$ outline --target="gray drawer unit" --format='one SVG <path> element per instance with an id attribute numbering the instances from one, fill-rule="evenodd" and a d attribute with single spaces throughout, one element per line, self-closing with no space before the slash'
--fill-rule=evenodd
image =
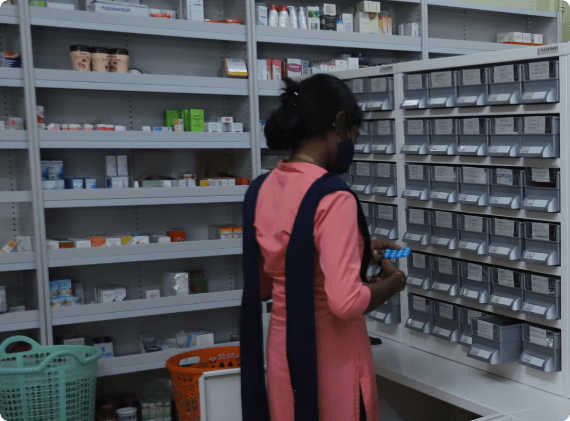
<path id="1" fill-rule="evenodd" d="M 491 315 L 487 313 L 465 307 L 461 307 L 460 315 L 461 319 L 461 334 L 458 343 L 464 346 L 470 347 L 472 344 L 472 327 L 471 329 L 472 320 L 476 318 L 485 317 L 490 318 L 496 321 L 500 321 L 498 317 Z"/>
<path id="2" fill-rule="evenodd" d="M 431 288 L 433 279 L 432 260 L 432 256 L 414 252 L 408 257 L 407 262 L 408 265 L 407 282 L 408 287 L 413 288 L 427 290 Z"/>
<path id="3" fill-rule="evenodd" d="M 493 268 L 490 268 L 491 274 L 491 298 L 490 302 L 492 306 L 518 312 L 522 307 L 523 297 L 523 290 L 524 274 L 518 271 L 501 268 Z"/>
<path id="4" fill-rule="evenodd" d="M 371 148 L 373 141 L 373 134 L 372 130 L 370 130 L 374 128 L 370 126 L 374 124 L 368 121 L 364 121 L 361 126 L 359 130 L 359 135 L 354 146 L 355 153 L 361 153 L 366 154 L 371 153 Z"/>
<path id="5" fill-rule="evenodd" d="M 405 199 L 409 199 L 427 201 L 429 198 L 431 186 L 431 167 L 427 165 L 419 165 L 405 164 L 405 180 L 406 186 L 401 197 Z"/>
<path id="6" fill-rule="evenodd" d="M 510 260 L 520 260 L 523 248 L 524 225 L 520 222 L 515 220 L 498 218 L 490 218 L 490 243 L 487 250 L 487 255 Z"/>
<path id="7" fill-rule="evenodd" d="M 521 145 L 519 153 L 520 157 L 549 158 L 556 158 L 560 157 L 560 118 L 557 116 L 525 116 L 523 119 L 523 133 L 521 137 Z"/>
<path id="8" fill-rule="evenodd" d="M 525 168 L 524 173 L 524 198 L 521 207 L 526 210 L 533 210 L 537 211 L 555 213 L 560 211 L 560 170 L 556 168 L 534 168 Z"/>
<path id="9" fill-rule="evenodd" d="M 380 120 L 370 122 L 370 126 L 369 129 L 372 130 L 373 136 L 373 141 L 371 147 L 371 152 L 375 154 L 381 154 L 392 155 L 396 153 L 395 144 L 395 120 Z"/>
<path id="10" fill-rule="evenodd" d="M 406 328 L 419 332 L 427 334 L 431 333 L 433 326 L 433 304 L 431 299 L 411 294 L 408 294 L 408 304 L 409 316 L 405 324 Z"/>
<path id="11" fill-rule="evenodd" d="M 474 68 L 472 69 L 463 69 L 458 71 L 457 82 L 458 82 L 456 107 L 468 107 L 483 106 L 487 105 L 487 100 L 489 89 L 489 72 L 487 68 Z"/>
<path id="12" fill-rule="evenodd" d="M 460 289 L 459 296 L 463 299 L 483 304 L 489 303 L 491 296 L 491 275 L 489 267 L 477 263 L 467 262 L 461 262 L 460 265 L 461 276 L 460 281 Z"/>
<path id="13" fill-rule="evenodd" d="M 414 209 L 406 208 L 406 218 L 407 230 L 403 240 L 408 243 L 416 243 L 425 246 L 429 244 L 431 240 L 432 225 L 433 225 L 432 219 L 433 215 L 430 210 Z"/>
<path id="14" fill-rule="evenodd" d="M 561 333 L 533 326 L 527 324 L 523 324 L 523 351 L 519 359 L 519 364 L 527 366 L 545 372 L 561 371 Z"/>
<path id="15" fill-rule="evenodd" d="M 372 166 L 373 181 L 372 194 L 387 197 L 393 197 L 397 196 L 397 171 L 395 163 L 374 163 Z"/>
<path id="16" fill-rule="evenodd" d="M 444 70 L 444 71 L 431 72 L 429 76 L 429 96 L 427 102 L 427 108 L 451 108 L 455 107 L 457 100 L 457 71 Z"/>
<path id="17" fill-rule="evenodd" d="M 346 82 L 348 87 L 350 88 L 356 99 L 358 104 L 362 110 L 362 111 L 366 111 L 366 108 L 370 91 L 370 78 L 361 78 L 359 79 L 353 79 Z"/>
<path id="18" fill-rule="evenodd" d="M 457 249 L 459 240 L 459 229 L 460 221 L 459 214 L 448 212 L 434 210 L 436 211 L 432 211 L 433 217 L 432 231 L 431 236 L 430 245 L 451 250 Z"/>
<path id="19" fill-rule="evenodd" d="M 373 234 L 378 237 L 389 240 L 395 240 L 399 238 L 398 229 L 398 210 L 397 206 L 383 205 L 372 205 L 375 209 L 375 229 Z"/>
<path id="20" fill-rule="evenodd" d="M 404 122 L 404 144 L 401 150 L 401 154 L 420 155 L 426 155 L 428 152 L 431 129 L 431 121 L 426 119 L 406 119 Z"/>
<path id="21" fill-rule="evenodd" d="M 509 64 L 490 67 L 488 70 L 489 74 L 489 93 L 487 103 L 487 105 L 501 105 L 518 104 L 521 102 L 522 84 L 522 65 L 518 64 Z"/>
<path id="22" fill-rule="evenodd" d="M 510 117 L 497 117 L 491 119 L 491 131 L 488 151 L 487 156 L 504 157 L 519 157 L 520 153 L 522 128 L 522 121 L 520 117 Z"/>
<path id="23" fill-rule="evenodd" d="M 459 188 L 459 182 L 461 178 L 461 168 L 445 166 L 433 166 L 431 174 L 432 179 L 429 200 L 438 202 L 451 203 L 457 203 Z"/>
<path id="24" fill-rule="evenodd" d="M 454 119 L 435 119 L 431 121 L 431 130 L 428 148 L 428 154 L 433 155 L 444 155 L 448 156 L 457 154 L 458 140 L 459 129 L 458 124 L 458 120 Z"/>
<path id="25" fill-rule="evenodd" d="M 523 80 L 522 103 L 554 103 L 559 102 L 560 91 L 559 76 L 559 64 L 558 60 L 552 60 L 548 61 L 543 61 L 531 62 L 523 64 Z"/>
<path id="26" fill-rule="evenodd" d="M 373 181 L 373 170 L 372 163 L 368 162 L 361 162 L 355 161 L 352 165 L 352 184 L 351 188 L 355 193 L 360 194 L 370 195 L 372 193 Z"/>
<path id="27" fill-rule="evenodd" d="M 429 78 L 429 74 L 406 74 L 404 77 L 404 99 L 400 107 L 402 109 L 425 109 L 427 105 L 428 96 Z"/>
<path id="28" fill-rule="evenodd" d="M 442 257 L 437 257 L 432 257 L 433 267 L 433 281 L 430 289 L 432 291 L 450 296 L 457 296 L 459 292 L 459 272 L 460 274 L 459 262 L 453 259 Z"/>
<path id="29" fill-rule="evenodd" d="M 488 206 L 490 196 L 491 170 L 487 168 L 475 167 L 463 167 L 462 170 L 460 187 L 458 199 L 458 203 L 463 204 L 477 206 Z"/>
<path id="30" fill-rule="evenodd" d="M 472 325 L 473 343 L 470 348 L 467 355 L 472 358 L 480 360 L 492 365 L 501 364 L 518 361 L 523 350 L 522 337 L 522 324 L 517 324 L 507 325 L 506 323 L 498 322 L 493 319 L 485 317 L 472 319 Z"/>
<path id="31" fill-rule="evenodd" d="M 524 300 L 520 312 L 533 316 L 549 320 L 560 319 L 561 315 L 561 282 L 559 278 L 529 273 L 524 273 L 524 289 L 523 294 Z"/>
<path id="32" fill-rule="evenodd" d="M 528 221 L 524 223 L 524 251 L 522 255 L 521 260 L 525 262 L 552 266 L 556 266 L 560 265 L 561 238 L 560 224 L 554 223 Z"/>
<path id="33" fill-rule="evenodd" d="M 458 249 L 461 251 L 474 254 L 482 255 L 486 254 L 489 242 L 489 221 L 487 217 L 483 217 L 471 215 L 460 215 L 459 236 L 459 240 Z"/>
<path id="34" fill-rule="evenodd" d="M 523 199 L 524 170 L 509 168 L 496 168 L 491 170 L 491 189 L 490 187 L 491 196 L 489 202 L 489 206 L 494 207 L 510 209 L 520 209 Z"/>
<path id="35" fill-rule="evenodd" d="M 366 219 L 369 232 L 371 235 L 374 231 L 375 227 L 375 205 L 367 202 L 361 202 L 361 206 Z"/>
<path id="36" fill-rule="evenodd" d="M 459 119 L 459 133 L 457 155 L 476 156 L 486 156 L 488 151 L 490 130 L 490 120 L 487 118 L 466 118 L 462 119 Z"/>
<path id="37" fill-rule="evenodd" d="M 461 332 L 461 310 L 459 306 L 434 300 L 433 306 L 434 325 L 430 335 L 452 342 L 456 342 L 459 340 Z"/>
<path id="38" fill-rule="evenodd" d="M 401 323 L 401 315 L 400 294 L 396 294 L 396 295 L 374 310 L 368 314 L 368 318 L 372 320 L 378 321 L 385 324 L 397 324 Z"/>
<path id="39" fill-rule="evenodd" d="M 386 111 L 394 109 L 394 77 L 377 77 L 370 79 L 370 90 L 366 107 L 366 111 Z"/>

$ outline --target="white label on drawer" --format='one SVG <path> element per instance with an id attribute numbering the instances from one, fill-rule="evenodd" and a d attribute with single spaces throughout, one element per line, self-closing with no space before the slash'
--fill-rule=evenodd
<path id="1" fill-rule="evenodd" d="M 511 248 L 507 247 L 491 246 L 488 251 L 488 254 L 495 255 L 503 256 L 508 257 L 511 252 Z"/>
<path id="2" fill-rule="evenodd" d="M 470 350 L 471 355 L 475 355 L 484 359 L 489 359 L 490 355 L 491 357 L 491 352 L 480 348 L 474 347 L 473 346 Z"/>
<path id="3" fill-rule="evenodd" d="M 431 72 L 431 88 L 442 88 L 454 86 L 452 84 L 452 71 L 443 71 L 441 72 Z"/>
<path id="4" fill-rule="evenodd" d="M 469 95 L 467 96 L 462 96 L 458 98 L 457 102 L 460 104 L 469 103 L 469 104 L 477 102 L 478 96 L 474 95 Z"/>
<path id="5" fill-rule="evenodd" d="M 495 118 L 495 134 L 514 134 L 514 117 L 503 117 L 501 118 Z"/>
<path id="6" fill-rule="evenodd" d="M 450 194 L 451 193 L 445 192 L 432 191 L 430 194 L 430 198 L 432 199 L 441 200 L 446 200 L 449 198 Z"/>
<path id="7" fill-rule="evenodd" d="M 377 134 L 380 135 L 391 135 L 391 123 L 388 119 L 384 121 L 377 121 Z"/>
<path id="8" fill-rule="evenodd" d="M 454 319 L 453 310 L 453 306 L 449 304 L 440 302 L 439 305 L 439 315 L 440 317 L 452 320 Z"/>
<path id="9" fill-rule="evenodd" d="M 408 285 L 411 285 L 419 287 L 423 284 L 423 280 L 419 278 L 413 277 L 408 277 L 407 282 Z"/>
<path id="10" fill-rule="evenodd" d="M 478 299 L 479 295 L 480 294 L 476 291 L 465 288 L 463 288 L 460 295 L 467 298 L 474 299 Z"/>
<path id="11" fill-rule="evenodd" d="M 387 90 L 387 79 L 385 78 L 374 78 L 370 79 L 370 86 L 371 92 L 386 92 Z"/>
<path id="12" fill-rule="evenodd" d="M 410 319 L 408 321 L 409 326 L 414 328 L 422 330 L 425 324 L 424 322 L 417 321 Z"/>
<path id="13" fill-rule="evenodd" d="M 549 62 L 535 62 L 528 64 L 529 72 L 529 80 L 540 80 L 549 79 Z"/>
<path id="14" fill-rule="evenodd" d="M 531 168 L 531 177 L 532 181 L 537 182 L 543 182 L 541 183 L 547 182 L 545 183 L 550 182 L 550 173 L 548 168 Z"/>
<path id="15" fill-rule="evenodd" d="M 424 236 L 420 234 L 406 233 L 404 237 L 404 240 L 410 242 L 420 242 L 423 237 Z"/>
<path id="16" fill-rule="evenodd" d="M 407 75 L 407 88 L 408 90 L 412 90 L 423 89 L 423 75 L 419 74 L 415 74 L 417 75 Z"/>
<path id="17" fill-rule="evenodd" d="M 520 153 L 524 155 L 536 155 L 540 156 L 545 148 L 545 146 L 524 146 L 520 149 Z"/>
<path id="18" fill-rule="evenodd" d="M 426 267 L 426 256 L 422 254 L 414 253 L 413 253 L 412 257 L 412 261 L 413 267 L 425 269 Z"/>
<path id="19" fill-rule="evenodd" d="M 467 314 L 468 316 L 468 325 L 471 325 L 471 321 L 473 318 L 480 317 L 483 315 L 481 312 L 473 310 L 468 310 Z"/>
<path id="20" fill-rule="evenodd" d="M 435 181 L 442 182 L 456 182 L 456 174 L 455 169 L 456 168 L 452 167 L 437 166 L 434 170 L 434 177 Z"/>
<path id="21" fill-rule="evenodd" d="M 549 340 L 547 336 L 548 332 L 544 329 L 539 328 L 530 326 L 529 329 L 529 338 L 530 342 L 539 345 L 546 347 L 549 345 Z"/>
<path id="22" fill-rule="evenodd" d="M 354 79 L 352 82 L 352 92 L 355 93 L 363 93 L 364 91 L 364 86 L 363 79 Z"/>
<path id="23" fill-rule="evenodd" d="M 356 175 L 359 176 L 371 176 L 371 164 L 369 163 L 357 162 L 356 165 Z"/>
<path id="24" fill-rule="evenodd" d="M 549 256 L 549 254 L 536 252 L 529 251 L 525 251 L 523 258 L 529 260 L 534 260 L 539 262 L 542 263 L 546 262 L 546 261 Z"/>
<path id="25" fill-rule="evenodd" d="M 427 312 L 427 307 L 426 303 L 425 298 L 419 297 L 413 297 L 413 309 L 419 311 L 423 312 Z"/>
<path id="26" fill-rule="evenodd" d="M 472 343 L 472 337 L 468 336 L 464 334 L 463 334 L 460 340 L 460 342 L 465 343 L 471 345 Z"/>
<path id="27" fill-rule="evenodd" d="M 494 77 L 493 79 L 494 83 L 507 83 L 515 81 L 514 72 L 514 65 L 506 65 L 502 66 L 494 66 Z"/>
<path id="28" fill-rule="evenodd" d="M 531 275 L 531 283 L 532 291 L 536 293 L 544 294 L 549 295 L 550 293 L 549 285 L 549 281 L 547 277 L 540 276 L 536 275 Z"/>
<path id="29" fill-rule="evenodd" d="M 435 223 L 436 227 L 439 227 L 444 228 L 453 229 L 453 220 L 454 214 L 447 212 L 435 211 Z"/>
<path id="30" fill-rule="evenodd" d="M 392 164 L 384 163 L 378 163 L 377 166 L 376 176 L 379 177 L 385 178 L 389 178 L 393 175 L 391 175 L 391 170 Z"/>
<path id="31" fill-rule="evenodd" d="M 466 70 L 462 70 L 462 84 L 463 86 L 467 86 L 480 85 L 481 83 L 481 69 L 464 69 Z"/>
<path id="32" fill-rule="evenodd" d="M 549 224 L 545 223 L 541 223 L 533 222 L 531 223 L 532 229 L 532 239 L 535 240 L 549 241 L 550 240 L 549 231 Z"/>
<path id="33" fill-rule="evenodd" d="M 386 220 L 390 220 L 390 221 L 394 220 L 394 208 L 390 206 L 382 205 L 377 205 L 377 215 L 378 219 Z"/>
<path id="34" fill-rule="evenodd" d="M 515 286 L 514 281 L 514 274 L 511 270 L 502 269 L 498 268 L 497 271 L 498 279 L 498 283 L 503 286 L 511 287 L 512 288 Z"/>
<path id="35" fill-rule="evenodd" d="M 463 182 L 471 184 L 480 184 L 487 185 L 487 174 L 485 168 L 465 167 L 463 169 Z"/>
<path id="36" fill-rule="evenodd" d="M 437 119 L 439 120 L 435 120 L 434 126 L 435 132 L 435 134 L 440 135 L 452 135 L 453 133 L 453 126 L 454 120 L 452 119 Z"/>
<path id="37" fill-rule="evenodd" d="M 464 218 L 464 227 L 465 231 L 481 233 L 483 230 L 483 224 L 484 220 L 483 217 L 478 217 L 469 215 L 465 215 Z"/>
<path id="38" fill-rule="evenodd" d="M 451 331 L 440 327 L 435 327 L 432 333 L 449 338 Z"/>
<path id="39" fill-rule="evenodd" d="M 528 354 L 525 354 L 522 359 L 523 361 L 527 363 L 538 367 L 542 367 L 544 364 L 545 360 L 532 356 Z"/>
<path id="40" fill-rule="evenodd" d="M 523 96 L 523 99 L 528 100 L 534 99 L 537 100 L 544 100 L 546 97 L 548 93 L 548 91 L 542 91 L 540 92 L 525 92 Z"/>
<path id="41" fill-rule="evenodd" d="M 463 146 L 459 146 L 458 151 L 464 153 L 475 153 L 478 151 L 479 147 L 480 146 L 475 145 L 469 146 L 471 145 L 461 145 Z"/>
<path id="42" fill-rule="evenodd" d="M 524 306 L 524 310 L 527 311 L 540 315 L 544 315 L 547 309 L 546 307 L 540 306 L 534 304 L 528 303 L 527 302 Z"/>
<path id="43" fill-rule="evenodd" d="M 370 217 L 370 204 L 368 203 L 361 203 L 362 209 L 365 217 Z"/>
<path id="44" fill-rule="evenodd" d="M 410 180 L 424 180 L 424 166 L 420 165 L 408 165 L 408 176 Z"/>
<path id="45" fill-rule="evenodd" d="M 416 209 L 409 209 L 408 212 L 409 218 L 409 222 L 413 224 L 423 225 L 425 222 L 425 212 L 424 210 Z"/>
<path id="46" fill-rule="evenodd" d="M 460 194 L 459 196 L 459 200 L 462 204 L 464 202 L 471 203 L 475 203 L 479 200 L 480 196 L 478 195 L 474 195 Z"/>
<path id="47" fill-rule="evenodd" d="M 470 263 L 468 263 L 468 273 L 467 278 L 474 281 L 482 282 L 483 274 L 482 276 L 483 270 L 482 272 L 483 267 L 481 265 Z"/>
<path id="48" fill-rule="evenodd" d="M 489 96 L 488 101 L 490 103 L 501 103 L 505 102 L 509 100 L 512 94 L 508 93 L 503 93 L 505 94 L 493 94 Z"/>
<path id="49" fill-rule="evenodd" d="M 451 287 L 451 285 L 437 282 L 434 282 L 432 286 L 432 289 L 447 292 Z"/>
<path id="50" fill-rule="evenodd" d="M 496 170 L 496 174 L 497 184 L 504 185 L 512 186 L 513 184 L 513 170 L 509 169 L 500 168 Z"/>
<path id="51" fill-rule="evenodd" d="M 497 235 L 509 237 L 513 237 L 515 233 L 515 220 L 499 219 L 495 219 L 495 227 L 494 234 Z"/>
<path id="52" fill-rule="evenodd" d="M 546 116 L 533 116 L 531 117 L 524 117 L 524 134 L 546 134 Z"/>
<path id="53" fill-rule="evenodd" d="M 459 244 L 459 248 L 463 250 L 475 251 L 479 248 L 480 244 L 473 242 L 461 241 Z"/>
<path id="54" fill-rule="evenodd" d="M 407 122 L 407 134 L 410 135 L 424 135 L 424 121 L 422 120 L 406 120 Z"/>
<path id="55" fill-rule="evenodd" d="M 472 118 L 468 119 L 464 119 L 463 122 L 463 134 L 468 135 L 476 135 L 480 134 L 480 128 L 479 119 L 477 118 Z"/>
<path id="56" fill-rule="evenodd" d="M 477 323 L 477 329 L 478 333 L 477 336 L 488 339 L 493 340 L 493 324 L 485 321 L 478 320 Z"/>
<path id="57" fill-rule="evenodd" d="M 494 295 L 491 300 L 492 303 L 510 307 L 512 305 L 513 299 L 497 295 Z"/>
<path id="58" fill-rule="evenodd" d="M 452 261 L 452 260 L 448 258 L 438 257 L 438 268 L 440 273 L 451 275 L 453 274 Z"/>

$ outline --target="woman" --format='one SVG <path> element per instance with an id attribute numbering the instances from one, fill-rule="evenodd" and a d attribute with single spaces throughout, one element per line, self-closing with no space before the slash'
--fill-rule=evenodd
<path id="1" fill-rule="evenodd" d="M 285 93 L 280 97 L 282 105 L 270 118 L 265 128 L 268 145 L 272 150 L 292 150 L 291 157 L 267 176 L 258 178 L 249 189 L 244 203 L 244 269 L 245 281 L 242 311 L 242 408 L 244 421 L 270 420 L 277 421 L 337 421 L 378 420 L 379 415 L 374 367 L 364 314 L 374 309 L 405 288 L 407 278 L 387 260 L 382 260 L 383 274 L 363 284 L 368 263 L 379 263 L 379 255 L 385 248 L 400 248 L 395 245 L 376 240 L 371 243 L 358 199 L 337 176 L 349 170 L 354 154 L 354 145 L 364 115 L 347 86 L 335 77 L 323 73 L 297 83 L 287 78 Z M 268 408 L 266 402 L 260 332 L 259 298 L 273 298 L 267 353 Z"/>

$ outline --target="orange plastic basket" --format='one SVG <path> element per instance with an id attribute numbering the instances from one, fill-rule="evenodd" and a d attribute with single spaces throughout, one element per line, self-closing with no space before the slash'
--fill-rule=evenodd
<path id="1" fill-rule="evenodd" d="M 237 368 L 241 366 L 240 349 L 239 345 L 230 347 L 217 347 L 198 350 L 177 355 L 168 359 L 166 365 L 171 375 L 173 386 L 173 392 L 180 421 L 199 421 L 201 418 L 199 388 L 198 384 L 200 378 L 204 372 L 220 370 L 231 368 Z M 195 357 L 199 357 L 200 361 L 189 366 L 184 367 L 180 366 L 180 361 Z"/>

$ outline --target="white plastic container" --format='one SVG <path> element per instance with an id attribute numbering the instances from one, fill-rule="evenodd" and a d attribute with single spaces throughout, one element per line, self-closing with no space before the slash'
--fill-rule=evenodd
<path id="1" fill-rule="evenodd" d="M 286 6 L 281 6 L 279 9 L 279 27 L 284 28 L 290 28 L 291 24 L 290 20 L 289 13 Z"/>
<path id="2" fill-rule="evenodd" d="M 299 28 L 298 19 L 298 17 L 296 9 L 294 6 L 288 6 L 289 15 L 290 21 L 290 27 L 295 29 Z"/>
<path id="3" fill-rule="evenodd" d="M 308 29 L 308 26 L 306 12 L 304 7 L 299 7 L 298 10 L 297 14 L 298 18 L 298 25 L 300 29 Z"/>
<path id="4" fill-rule="evenodd" d="M 133 407 L 129 407 L 125 408 L 117 409 L 117 413 L 118 421 L 137 421 L 137 408 Z"/>
<path id="5" fill-rule="evenodd" d="M 270 7 L 269 16 L 268 21 L 269 19 L 269 27 L 278 27 L 279 25 L 279 17 L 276 5 L 271 5 Z"/>

